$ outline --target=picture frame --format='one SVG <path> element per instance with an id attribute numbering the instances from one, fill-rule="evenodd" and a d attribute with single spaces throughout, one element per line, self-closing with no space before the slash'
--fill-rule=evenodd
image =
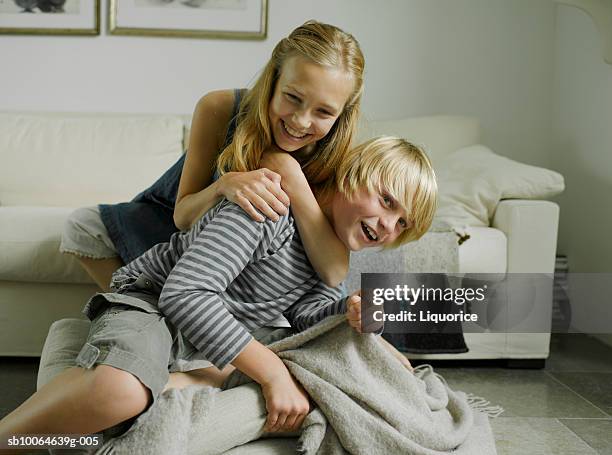
<path id="1" fill-rule="evenodd" d="M 110 35 L 127 35 L 169 37 L 227 39 L 262 40 L 267 37 L 268 0 L 109 0 L 108 21 Z"/>
<path id="2" fill-rule="evenodd" d="M 100 35 L 100 0 L 56 0 L 52 1 L 38 0 L 0 0 L 0 34 L 31 35 Z"/>

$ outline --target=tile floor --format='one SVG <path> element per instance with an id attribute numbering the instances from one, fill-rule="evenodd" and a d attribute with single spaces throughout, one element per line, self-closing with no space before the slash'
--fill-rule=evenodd
<path id="1" fill-rule="evenodd" d="M 491 420 L 499 455 L 527 454 L 532 455 L 558 454 L 565 455 L 612 454 L 612 348 L 591 337 L 579 334 L 552 335 L 551 354 L 544 370 L 518 370 L 499 368 L 436 368 L 438 372 L 445 377 L 451 387 L 473 393 L 505 408 L 505 413 L 500 417 Z"/>
<path id="2" fill-rule="evenodd" d="M 553 335 L 551 346 L 551 355 L 544 370 L 520 370 L 486 367 L 461 368 L 457 367 L 436 368 L 453 388 L 476 394 L 504 407 L 506 411 L 502 416 L 491 420 L 496 439 L 498 455 L 547 455 L 552 454 L 567 455 L 612 454 L 612 349 L 591 337 L 578 334 Z M 37 359 L 18 359 L 0 358 L 0 418 L 7 414 L 35 390 Z"/>

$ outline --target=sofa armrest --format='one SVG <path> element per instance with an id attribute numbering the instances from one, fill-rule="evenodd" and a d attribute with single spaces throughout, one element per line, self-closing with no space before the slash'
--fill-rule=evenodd
<path id="1" fill-rule="evenodd" d="M 504 232 L 508 240 L 507 261 L 507 272 L 512 273 L 554 273 L 559 214 L 559 205 L 548 201 L 536 200 L 503 200 L 498 205 L 491 225 Z M 518 359 L 546 359 L 549 354 L 550 332 L 550 322 L 539 333 L 505 333 L 506 344 L 503 357 Z M 546 305 L 525 306 L 525 301 L 518 295 L 512 295 L 509 306 L 516 314 L 518 319 L 537 317 L 540 321 L 552 321 L 552 311 L 553 287 L 551 282 L 546 289 L 539 289 L 539 301 L 551 303 Z"/>
<path id="2" fill-rule="evenodd" d="M 506 235 L 508 243 L 507 258 L 507 273 L 545 273 L 550 274 L 554 273 L 559 215 L 559 206 L 553 202 L 540 200 L 502 200 L 498 205 L 492 221 L 492 226 L 502 231 Z"/>

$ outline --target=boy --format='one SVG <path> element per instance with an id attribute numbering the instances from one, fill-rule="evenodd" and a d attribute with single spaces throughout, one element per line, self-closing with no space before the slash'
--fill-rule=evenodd
<path id="1" fill-rule="evenodd" d="M 174 234 L 168 243 L 158 244 L 114 274 L 111 286 L 116 292 L 95 295 L 83 310 L 93 322 L 87 341 L 77 358 L 77 366 L 61 373 L 0 423 L 0 437 L 32 433 L 94 433 L 141 414 L 162 391 L 168 380 L 168 368 L 179 362 L 207 359 L 225 375 L 232 365 L 260 383 L 266 403 L 269 430 L 298 428 L 309 410 L 308 397 L 277 356 L 252 337 L 250 333 L 284 315 L 295 329 L 302 330 L 330 315 L 347 312 L 347 303 L 339 288 L 329 288 L 319 279 L 308 261 L 291 214 L 284 216 L 278 221 L 255 222 L 237 206 L 226 200 L 211 209 L 190 231 Z M 430 162 L 421 150 L 401 138 L 380 137 L 369 141 L 348 152 L 331 185 L 316 191 L 317 200 L 339 238 L 350 251 L 376 246 L 393 247 L 422 236 L 431 223 L 435 209 L 436 183 Z M 291 182 L 304 178 L 297 162 L 287 154 L 278 154 L 277 159 L 284 162 Z M 349 316 L 353 325 L 358 319 L 357 296 L 352 296 Z"/>

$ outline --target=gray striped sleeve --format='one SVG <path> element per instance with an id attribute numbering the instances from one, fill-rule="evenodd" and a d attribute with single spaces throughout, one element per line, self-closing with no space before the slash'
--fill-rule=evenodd
<path id="1" fill-rule="evenodd" d="M 283 313 L 293 328 L 299 331 L 302 331 L 314 325 L 327 317 L 332 315 L 341 314 L 346 312 L 346 297 L 342 297 L 342 293 L 338 287 L 334 288 L 329 287 L 319 280 L 315 286 L 299 300 L 290 307 Z"/>
<path id="2" fill-rule="evenodd" d="M 133 260 L 113 273 L 111 284 L 111 290 L 116 291 L 121 290 L 122 284 L 129 284 L 133 283 L 135 279 L 143 273 L 153 280 L 155 292 L 160 292 L 164 282 L 167 276 L 180 256 L 182 255 L 191 234 L 188 230 L 187 232 L 177 232 L 172 235 L 168 242 L 163 242 L 155 245 Z"/>
<path id="3" fill-rule="evenodd" d="M 234 204 L 226 204 L 208 223 L 178 261 L 168 276 L 160 296 L 158 307 L 173 324 L 180 329 L 184 336 L 196 347 L 216 366 L 221 369 L 233 360 L 245 347 L 253 338 L 246 329 L 226 308 L 219 296 L 242 271 L 252 258 L 254 252 L 262 242 L 270 242 L 265 229 L 266 224 L 253 221 L 241 208 Z"/>

